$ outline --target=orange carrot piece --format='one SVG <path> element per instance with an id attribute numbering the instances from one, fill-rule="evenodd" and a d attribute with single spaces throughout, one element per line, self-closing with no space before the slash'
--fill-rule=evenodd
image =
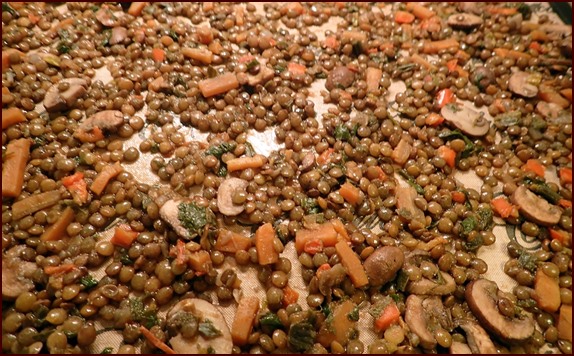
<path id="1" fill-rule="evenodd" d="M 324 247 L 328 247 L 333 246 L 339 241 L 338 237 L 339 235 L 332 224 L 328 222 L 309 229 L 301 229 L 296 232 L 295 241 L 296 250 L 299 254 L 304 251 L 304 247 L 307 241 L 311 240 L 318 239 L 322 241 Z"/>
<path id="2" fill-rule="evenodd" d="M 523 59 L 530 59 L 532 56 L 527 53 L 522 52 L 514 50 L 510 50 L 503 48 L 496 48 L 493 50 L 496 55 L 503 58 L 511 58 L 517 60 L 522 58 Z"/>
<path id="3" fill-rule="evenodd" d="M 538 94 L 538 98 L 546 102 L 558 104 L 563 109 L 567 109 L 570 105 L 570 101 L 561 96 L 559 93 L 550 88 L 546 86 L 541 85 L 540 90 Z"/>
<path id="4" fill-rule="evenodd" d="M 369 67 L 366 69 L 365 76 L 367 87 L 367 92 L 372 92 L 378 90 L 379 86 L 379 83 L 383 75 L 383 74 L 382 70 L 378 68 Z"/>
<path id="5" fill-rule="evenodd" d="M 496 213 L 503 218 L 514 217 L 518 217 L 518 212 L 517 207 L 513 205 L 503 196 L 499 196 L 499 197 L 492 199 L 490 203 Z"/>
<path id="6" fill-rule="evenodd" d="M 209 251 L 203 250 L 198 250 L 200 251 L 190 252 L 188 259 L 188 264 L 196 271 L 196 275 L 202 275 L 208 273 L 212 267 L 212 263 Z"/>
<path id="7" fill-rule="evenodd" d="M 226 162 L 227 166 L 228 172 L 232 172 L 249 168 L 258 168 L 264 165 L 265 161 L 264 157 L 260 155 L 256 155 L 252 157 L 241 157 L 230 160 Z"/>
<path id="8" fill-rule="evenodd" d="M 451 89 L 447 88 L 445 88 L 441 90 L 436 94 L 436 101 L 439 108 L 443 108 L 446 105 L 450 103 L 454 103 L 456 101 L 456 97 L 454 93 Z"/>
<path id="9" fill-rule="evenodd" d="M 559 93 L 571 102 L 572 102 L 572 88 L 567 88 L 560 90 Z"/>
<path id="10" fill-rule="evenodd" d="M 250 335 L 259 310 L 259 299 L 254 296 L 243 296 L 239 302 L 232 325 L 231 331 L 232 339 L 235 345 L 242 346 L 247 344 Z"/>
<path id="11" fill-rule="evenodd" d="M 2 165 L 2 197 L 18 197 L 22 190 L 25 170 L 30 154 L 31 141 L 25 138 L 21 138 L 10 142 L 7 146 L 5 159 Z"/>
<path id="12" fill-rule="evenodd" d="M 12 108 L 4 109 L 2 111 L 2 129 L 5 129 L 9 127 L 18 123 L 26 121 L 26 118 L 24 114 L 21 109 L 14 107 L 10 107 Z"/>
<path id="13" fill-rule="evenodd" d="M 45 209 L 54 205 L 60 202 L 61 198 L 60 192 L 57 190 L 52 190 L 40 193 L 31 195 L 23 199 L 17 201 L 12 204 L 12 219 L 15 221 L 32 214 L 38 211 Z"/>
<path id="14" fill-rule="evenodd" d="M 167 354 L 176 354 L 176 352 L 170 347 L 158 338 L 150 331 L 144 326 L 140 325 L 139 329 L 142 334 L 152 345 Z"/>
<path id="15" fill-rule="evenodd" d="M 360 288 L 368 284 L 368 278 L 366 274 L 365 270 L 358 256 L 352 249 L 348 244 L 347 241 L 339 241 L 335 246 L 336 251 L 340 259 L 342 264 L 346 269 L 347 273 L 353 284 L 356 288 Z"/>
<path id="16" fill-rule="evenodd" d="M 255 234 L 255 245 L 257 250 L 258 260 L 259 265 L 267 265 L 276 263 L 279 259 L 279 254 L 275 248 L 275 242 L 276 234 L 271 223 L 266 223 L 258 228 Z"/>
<path id="17" fill-rule="evenodd" d="M 288 65 L 288 71 L 293 74 L 296 75 L 304 75 L 306 72 L 306 66 L 303 65 L 295 62 L 289 62 Z"/>
<path id="18" fill-rule="evenodd" d="M 164 50 L 160 48 L 153 48 L 152 51 L 152 58 L 153 58 L 155 62 L 163 62 L 165 59 L 166 55 Z"/>
<path id="19" fill-rule="evenodd" d="M 564 167 L 563 167 L 559 169 L 559 174 L 560 180 L 566 184 L 572 184 L 572 168 Z"/>
<path id="20" fill-rule="evenodd" d="M 459 47 L 459 42 L 453 38 L 449 38 L 449 39 L 433 41 L 424 41 L 423 46 L 422 52 L 426 54 L 436 54 L 443 50 L 445 50 L 454 47 Z"/>
<path id="21" fill-rule="evenodd" d="M 131 15 L 136 17 L 141 15 L 142 12 L 145 7 L 148 3 L 146 2 L 132 2 L 127 12 Z"/>
<path id="22" fill-rule="evenodd" d="M 458 64 L 458 59 L 454 58 L 450 60 L 448 60 L 446 65 L 450 73 L 455 71 Z"/>
<path id="23" fill-rule="evenodd" d="M 243 26 L 245 21 L 245 18 L 244 9 L 242 6 L 238 5 L 236 6 L 235 7 L 235 24 L 239 26 Z"/>
<path id="24" fill-rule="evenodd" d="M 282 6 L 279 12 L 283 15 L 287 14 L 290 11 L 294 12 L 298 15 L 304 14 L 305 10 L 305 9 L 300 2 L 289 2 Z"/>
<path id="25" fill-rule="evenodd" d="M 251 238 L 242 235 L 225 229 L 219 229 L 218 236 L 214 248 L 217 250 L 222 252 L 235 253 L 238 251 L 247 251 L 251 247 L 252 243 Z"/>
<path id="26" fill-rule="evenodd" d="M 344 225 L 338 218 L 335 218 L 329 221 L 329 222 L 333 227 L 337 233 L 339 235 L 345 239 L 345 240 L 350 241 L 350 237 Z"/>
<path id="27" fill-rule="evenodd" d="M 464 193 L 459 191 L 452 191 L 451 194 L 452 200 L 457 203 L 464 203 L 466 199 L 466 197 Z"/>
<path id="28" fill-rule="evenodd" d="M 317 159 L 317 163 L 321 165 L 328 163 L 330 160 L 331 155 L 334 153 L 334 149 L 332 148 L 328 148 L 319 155 Z"/>
<path id="29" fill-rule="evenodd" d="M 349 203 L 353 205 L 355 205 L 361 200 L 360 189 L 359 189 L 348 182 L 346 182 L 340 187 L 339 192 L 339 194 Z"/>
<path id="30" fill-rule="evenodd" d="M 562 230 L 560 230 L 549 228 L 550 237 L 553 239 L 560 241 L 561 243 L 565 243 L 563 242 L 566 241 L 568 236 L 566 232 Z"/>
<path id="31" fill-rule="evenodd" d="M 26 55 L 22 52 L 16 49 L 11 48 L 6 50 L 2 50 L 2 73 L 9 69 L 11 65 L 10 56 L 12 53 L 16 53 L 20 55 L 21 58 L 25 57 Z"/>
<path id="32" fill-rule="evenodd" d="M 209 64 L 212 62 L 213 58 L 213 53 L 209 49 L 201 48 L 191 48 L 185 47 L 181 49 L 182 54 L 186 57 L 196 60 L 204 64 Z"/>
<path id="33" fill-rule="evenodd" d="M 321 273 L 330 269 L 331 267 L 329 263 L 325 263 L 323 264 L 317 268 L 316 274 L 317 278 Z"/>
<path id="34" fill-rule="evenodd" d="M 564 208 L 568 208 L 572 207 L 572 201 L 564 199 L 560 199 L 558 202 L 558 205 L 564 207 Z"/>
<path id="35" fill-rule="evenodd" d="M 40 237 L 40 241 L 54 241 L 59 240 L 65 236 L 67 227 L 74 221 L 75 217 L 74 210 L 70 207 L 66 207 L 54 224 L 45 229 L 44 233 Z"/>
<path id="36" fill-rule="evenodd" d="M 235 89 L 239 87 L 239 83 L 235 74 L 233 73 L 226 73 L 216 77 L 203 80 L 198 83 L 198 86 L 202 93 L 203 97 L 209 97 L 224 93 L 230 90 Z"/>
<path id="37" fill-rule="evenodd" d="M 449 167 L 454 168 L 455 166 L 456 152 L 451 148 L 445 145 L 438 147 L 437 152 L 438 156 L 445 160 L 446 163 Z"/>
<path id="38" fill-rule="evenodd" d="M 114 234 L 111 239 L 110 242 L 115 245 L 125 248 L 129 248 L 137 238 L 140 234 L 136 231 L 134 231 L 127 225 L 121 225 L 116 228 Z"/>
<path id="39" fill-rule="evenodd" d="M 410 56 L 410 61 L 414 63 L 418 64 L 422 67 L 427 69 L 431 71 L 437 70 L 437 67 L 429 62 L 424 58 L 418 54 L 416 53 L 415 53 Z"/>
<path id="40" fill-rule="evenodd" d="M 498 14 L 506 16 L 508 16 L 516 14 L 519 10 L 515 7 L 505 7 L 491 6 L 487 6 L 486 8 L 487 12 L 494 15 L 494 14 Z"/>
<path id="41" fill-rule="evenodd" d="M 545 167 L 536 159 L 530 159 L 521 167 L 523 171 L 528 172 L 532 172 L 536 174 L 536 175 L 540 177 L 544 177 L 545 171 Z"/>
<path id="42" fill-rule="evenodd" d="M 87 189 L 87 183 L 84 179 L 84 174 L 81 172 L 77 172 L 73 175 L 62 178 L 62 184 L 66 187 L 73 197 L 75 202 L 81 205 L 86 203 L 89 196 Z"/>
<path id="43" fill-rule="evenodd" d="M 299 297 L 299 293 L 288 285 L 286 285 L 283 289 L 283 296 L 282 303 L 284 307 L 297 303 Z"/>
<path id="44" fill-rule="evenodd" d="M 104 139 L 104 136 L 102 131 L 99 127 L 95 126 L 94 126 L 91 131 L 78 130 L 74 135 L 77 138 L 82 142 L 84 143 L 88 142 L 93 143 L 98 141 Z"/>
<path id="45" fill-rule="evenodd" d="M 399 321 L 400 316 L 400 312 L 398 308 L 394 302 L 391 302 L 382 312 L 380 316 L 375 320 L 375 328 L 379 331 L 383 331 L 393 324 Z"/>
<path id="46" fill-rule="evenodd" d="M 431 18 L 431 17 L 435 15 L 435 13 L 431 10 L 424 6 L 416 3 L 410 2 L 406 4 L 406 10 L 411 12 L 413 15 L 422 20 Z"/>
<path id="47" fill-rule="evenodd" d="M 57 275 L 69 272 L 76 268 L 77 268 L 75 264 L 71 263 L 67 264 L 64 264 L 56 266 L 48 266 L 44 267 L 44 273 L 48 275 Z"/>
<path id="48" fill-rule="evenodd" d="M 329 36 L 327 37 L 326 37 L 323 43 L 324 46 L 335 50 L 339 47 L 339 42 L 336 38 L 335 36 Z"/>
<path id="49" fill-rule="evenodd" d="M 311 255 L 318 253 L 323 251 L 323 241 L 317 238 L 313 238 L 315 239 L 310 239 L 305 242 L 304 246 L 303 251 Z"/>
<path id="50" fill-rule="evenodd" d="M 103 192 L 110 180 L 114 178 L 122 172 L 123 172 L 123 168 L 119 162 L 114 163 L 116 164 L 105 166 L 100 173 L 98 173 L 96 177 L 93 181 L 89 189 L 96 194 L 99 195 Z"/>
<path id="51" fill-rule="evenodd" d="M 437 126 L 444 122 L 446 120 L 441 115 L 434 112 L 431 112 L 425 119 L 425 124 L 431 126 Z"/>
<path id="52" fill-rule="evenodd" d="M 400 11 L 400 10 L 395 12 L 395 14 L 394 19 L 396 23 L 403 24 L 411 24 L 415 19 L 415 15 L 405 11 Z"/>

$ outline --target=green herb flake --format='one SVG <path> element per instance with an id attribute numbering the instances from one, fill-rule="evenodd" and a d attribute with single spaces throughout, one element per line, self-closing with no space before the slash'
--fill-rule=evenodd
<path id="1" fill-rule="evenodd" d="M 309 198 L 306 198 L 302 199 L 300 206 L 304 209 L 306 214 L 316 214 L 320 213 L 321 209 L 316 199 L 307 197 Z"/>
<path id="2" fill-rule="evenodd" d="M 159 322 L 156 310 L 148 309 L 147 310 L 141 298 L 134 297 L 129 299 L 129 306 L 131 314 L 133 321 L 139 322 L 143 324 L 146 328 L 150 329 L 154 326 L 159 324 Z"/>
<path id="3" fill-rule="evenodd" d="M 352 137 L 356 136 L 358 128 L 358 125 L 356 125 L 351 129 L 349 129 L 346 125 L 342 124 L 336 126 L 333 135 L 336 139 L 344 141 L 349 141 Z"/>
<path id="4" fill-rule="evenodd" d="M 66 41 L 60 41 L 58 45 L 57 46 L 57 50 L 59 54 L 64 54 L 68 53 L 71 49 L 71 48 L 68 42 Z"/>
<path id="5" fill-rule="evenodd" d="M 201 207 L 193 203 L 180 203 L 178 206 L 178 218 L 181 222 L 182 226 L 186 228 L 192 237 L 202 234 L 204 228 L 208 225 L 213 225 L 215 221 L 214 214 L 209 208 Z"/>
<path id="6" fill-rule="evenodd" d="M 405 169 L 401 169 L 400 171 L 399 169 L 399 173 L 407 182 L 410 185 L 415 189 L 418 194 L 424 195 L 425 193 L 424 188 L 417 183 L 414 177 L 411 176 Z"/>
<path id="7" fill-rule="evenodd" d="M 278 329 L 283 328 L 283 324 L 281 322 L 279 318 L 276 314 L 272 312 L 269 312 L 260 317 L 259 322 L 261 328 L 264 333 L 271 334 L 274 330 Z"/>
<path id="8" fill-rule="evenodd" d="M 358 306 L 356 306 L 347 314 L 347 318 L 351 321 L 358 321 L 359 319 L 359 310 Z"/>
<path id="9" fill-rule="evenodd" d="M 461 222 L 461 230 L 459 233 L 460 236 L 465 238 L 473 231 L 477 228 L 478 224 L 477 220 L 474 216 L 470 216 L 466 218 Z"/>
<path id="10" fill-rule="evenodd" d="M 13 16 L 17 16 L 18 14 L 8 3 L 4 2 L 2 2 L 2 9 L 3 13 L 5 11 L 9 13 Z"/>
<path id="11" fill-rule="evenodd" d="M 198 326 L 198 332 L 203 336 L 207 338 L 211 338 L 216 337 L 222 335 L 221 331 L 217 329 L 209 319 L 204 319 L 204 321 L 200 322 Z"/>
<path id="12" fill-rule="evenodd" d="M 80 283 L 87 289 L 89 289 L 95 287 L 100 282 L 91 275 L 89 274 L 80 279 Z"/>
<path id="13" fill-rule="evenodd" d="M 221 159 L 222 155 L 229 152 L 233 151 L 236 147 L 236 146 L 237 145 L 226 142 L 216 146 L 212 146 L 207 149 L 206 148 L 205 155 L 212 155 L 219 159 Z"/>
<path id="14" fill-rule="evenodd" d="M 211 346 L 210 345 L 207 349 L 207 354 L 216 354 L 216 350 Z"/>
<path id="15" fill-rule="evenodd" d="M 288 340 L 289 346 L 293 351 L 303 353 L 307 350 L 311 348 L 315 342 L 316 332 L 313 326 L 310 322 L 306 321 L 302 321 L 294 324 L 290 327 L 288 334 Z"/>
<path id="16" fill-rule="evenodd" d="M 101 354 L 112 354 L 113 352 L 113 348 L 111 347 L 107 347 L 103 349 L 100 353 Z"/>
<path id="17" fill-rule="evenodd" d="M 519 265 L 533 273 L 537 270 L 537 267 L 536 258 L 525 250 L 522 250 L 519 255 L 518 260 Z"/>
<path id="18" fill-rule="evenodd" d="M 248 71 L 249 71 L 255 68 L 260 65 L 260 62 L 256 59 L 254 59 L 252 60 L 246 64 L 246 67 Z"/>

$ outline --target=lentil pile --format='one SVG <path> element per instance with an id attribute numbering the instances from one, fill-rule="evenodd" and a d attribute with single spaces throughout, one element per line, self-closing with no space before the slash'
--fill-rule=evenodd
<path id="1" fill-rule="evenodd" d="M 555 24 L 533 4 L 503 3 L 269 3 L 257 5 L 249 3 L 2 3 L 2 351 L 8 353 L 497 353 L 572 352 L 572 207 L 572 26 Z M 505 291 L 484 276 L 490 265 L 478 253 L 496 243 L 495 226 L 502 225 L 519 237 L 507 241 L 508 261 L 498 261 L 517 286 Z M 273 133 L 280 148 L 263 155 L 252 135 L 259 132 Z M 252 295 L 239 275 L 253 270 L 264 297 Z M 104 348 L 99 341 L 111 332 L 122 337 L 118 346 Z M 480 189 L 464 187 L 464 174 L 476 175 Z M 219 308 L 233 306 L 232 324 L 225 320 Z M 405 88 L 389 96 L 392 85 L 402 81 Z M 153 177 L 154 184 L 136 178 L 141 173 Z M 296 286 L 294 275 L 301 276 L 305 286 Z M 110 78 L 105 82 L 98 74 L 108 71 Z M 318 31 L 327 23 L 335 23 L 331 29 Z M 317 102 L 328 109 L 318 112 Z"/>

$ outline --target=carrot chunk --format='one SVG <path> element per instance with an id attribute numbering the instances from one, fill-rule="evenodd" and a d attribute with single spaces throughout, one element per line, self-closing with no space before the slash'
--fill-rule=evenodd
<path id="1" fill-rule="evenodd" d="M 23 138 L 9 142 L 7 146 L 5 159 L 2 165 L 2 197 L 18 197 L 22 190 L 25 169 L 29 159 L 31 142 L 29 139 Z"/>
<path id="2" fill-rule="evenodd" d="M 2 129 L 5 129 L 9 127 L 18 123 L 26 121 L 26 118 L 24 114 L 21 109 L 14 107 L 3 110 L 5 109 L 2 110 Z"/>
<path id="3" fill-rule="evenodd" d="M 247 344 L 250 335 L 259 310 L 259 298 L 252 296 L 244 296 L 239 302 L 232 325 L 231 332 L 233 343 L 239 346 Z"/>
<path id="4" fill-rule="evenodd" d="M 275 244 L 276 234 L 271 223 L 266 223 L 258 228 L 255 234 L 255 245 L 257 250 L 258 260 L 259 265 L 267 265 L 276 263 L 279 259 L 279 254 L 275 248 Z"/>
<path id="5" fill-rule="evenodd" d="M 347 273 L 353 284 L 357 288 L 363 287 L 369 283 L 365 270 L 359 258 L 346 241 L 339 241 L 335 246 L 336 251 L 339 256 L 342 264 L 346 269 Z"/>

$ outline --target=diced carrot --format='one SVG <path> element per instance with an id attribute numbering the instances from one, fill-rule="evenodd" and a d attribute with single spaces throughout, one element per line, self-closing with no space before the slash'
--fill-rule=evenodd
<path id="1" fill-rule="evenodd" d="M 559 310 L 561 303 L 561 295 L 558 277 L 551 277 L 544 272 L 543 269 L 538 269 L 535 276 L 534 283 L 534 290 L 533 299 L 536 300 L 538 307 L 546 312 L 553 313 Z"/>
<path id="2" fill-rule="evenodd" d="M 202 10 L 205 12 L 210 11 L 214 9 L 214 3 L 212 2 L 205 2 L 204 1 Z"/>
<path id="3" fill-rule="evenodd" d="M 505 48 L 496 48 L 493 50 L 495 54 L 496 55 L 503 58 L 511 58 L 516 60 L 521 59 L 530 59 L 532 56 L 527 53 L 522 52 L 514 50 L 510 50 Z"/>
<path id="4" fill-rule="evenodd" d="M 429 62 L 424 58 L 418 54 L 416 53 L 415 53 L 410 56 L 410 62 L 418 64 L 422 67 L 430 71 L 433 71 L 437 70 L 437 67 Z"/>
<path id="5" fill-rule="evenodd" d="M 239 302 L 232 325 L 231 331 L 232 339 L 235 345 L 242 346 L 247 344 L 250 335 L 259 310 L 259 299 L 254 296 L 243 296 Z"/>
<path id="6" fill-rule="evenodd" d="M 317 334 L 316 341 L 327 347 L 335 342 L 344 345 L 349 339 L 350 336 L 357 323 L 348 316 L 356 309 L 356 304 L 350 299 L 346 299 L 339 303 L 331 304 L 332 309 L 329 318 L 329 322 L 324 322 Z"/>
<path id="7" fill-rule="evenodd" d="M 567 88 L 560 90 L 559 93 L 571 102 L 572 102 L 572 88 Z"/>
<path id="8" fill-rule="evenodd" d="M 426 54 L 436 54 L 443 50 L 455 47 L 459 48 L 459 42 L 453 38 L 449 38 L 449 39 L 433 41 L 424 41 L 423 46 L 422 52 Z"/>
<path id="9" fill-rule="evenodd" d="M 286 285 L 283 289 L 283 298 L 282 303 L 284 307 L 297 303 L 299 297 L 299 293 L 288 285 Z"/>
<path id="10" fill-rule="evenodd" d="M 139 232 L 131 230 L 131 228 L 127 225 L 122 224 L 116 228 L 114 234 L 110 240 L 111 244 L 125 248 L 130 248 L 133 243 L 137 238 L 139 236 Z"/>
<path id="11" fill-rule="evenodd" d="M 442 145 L 444 146 L 440 146 L 437 150 L 437 153 L 440 158 L 444 159 L 446 163 L 449 167 L 454 168 L 455 166 L 456 152 L 451 148 L 445 145 Z"/>
<path id="12" fill-rule="evenodd" d="M 21 192 L 24 179 L 24 175 L 30 154 L 31 141 L 26 138 L 21 138 L 8 143 L 4 160 L 2 166 L 2 197 L 18 197 Z"/>
<path id="13" fill-rule="evenodd" d="M 209 42 L 208 49 L 214 54 L 219 55 L 224 49 L 222 45 L 219 40 L 215 40 L 210 43 Z"/>
<path id="14" fill-rule="evenodd" d="M 189 251 L 186 249 L 185 244 L 182 239 L 178 239 L 178 240 L 175 247 L 176 259 L 176 264 L 182 266 L 186 264 L 188 260 L 189 256 Z"/>
<path id="15" fill-rule="evenodd" d="M 572 168 L 564 167 L 563 167 L 559 169 L 559 175 L 561 182 L 565 183 L 566 184 L 572 184 Z"/>
<path id="16" fill-rule="evenodd" d="M 265 164 L 265 158 L 260 155 L 256 155 L 252 157 L 241 157 L 232 159 L 226 162 L 228 171 L 232 172 L 240 170 L 244 170 L 248 168 L 259 168 Z"/>
<path id="17" fill-rule="evenodd" d="M 152 51 L 152 58 L 153 58 L 155 62 L 163 62 L 165 59 L 165 52 L 163 49 L 159 48 L 153 48 Z"/>
<path id="18" fill-rule="evenodd" d="M 206 26 L 200 26 L 196 28 L 196 34 L 200 43 L 207 45 L 211 43 L 213 41 L 214 37 L 214 36 L 210 28 Z"/>
<path id="19" fill-rule="evenodd" d="M 541 164 L 539 160 L 535 159 L 528 159 L 526 163 L 521 167 L 522 170 L 526 172 L 532 172 L 536 174 L 536 175 L 540 177 L 544 177 L 545 171 L 545 167 Z"/>
<path id="20" fill-rule="evenodd" d="M 572 329 L 572 318 L 573 314 L 572 309 L 572 305 L 568 305 L 563 303 L 560 308 L 557 324 L 558 334 L 558 339 L 565 340 L 572 343 L 572 337 L 573 336 Z"/>
<path id="21" fill-rule="evenodd" d="M 517 207 L 513 205 L 503 196 L 499 196 L 499 197 L 492 199 L 490 203 L 496 213 L 503 218 L 514 217 L 518 217 L 518 211 Z"/>
<path id="22" fill-rule="evenodd" d="M 458 64 L 458 59 L 454 58 L 450 60 L 448 60 L 446 65 L 450 73 L 455 71 Z"/>
<path id="23" fill-rule="evenodd" d="M 40 241 L 54 241 L 62 239 L 66 234 L 66 230 L 69 225 L 74 221 L 75 217 L 74 210 L 70 207 L 66 207 L 54 224 L 45 229 L 45 230 L 40 237 Z"/>
<path id="24" fill-rule="evenodd" d="M 181 49 L 181 51 L 183 55 L 189 58 L 194 59 L 204 64 L 209 64 L 212 62 L 213 58 L 213 54 L 209 49 L 201 48 L 191 48 L 185 47 Z"/>
<path id="25" fill-rule="evenodd" d="M 451 197 L 454 202 L 459 203 L 464 203 L 466 199 L 466 197 L 464 193 L 460 191 L 452 191 L 451 193 Z"/>
<path id="26" fill-rule="evenodd" d="M 323 44 L 325 47 L 330 48 L 335 50 L 338 49 L 339 45 L 339 41 L 337 40 L 335 36 L 331 35 L 333 36 L 327 36 L 324 41 Z"/>
<path id="27" fill-rule="evenodd" d="M 74 135 L 74 136 L 80 140 L 81 142 L 86 143 L 86 142 L 93 143 L 104 139 L 104 136 L 102 131 L 99 127 L 95 126 L 94 126 L 91 131 L 79 130 L 78 129 Z"/>
<path id="28" fill-rule="evenodd" d="M 114 178 L 122 172 L 123 172 L 123 168 L 119 162 L 119 161 L 112 165 L 106 165 L 93 181 L 89 189 L 97 195 L 99 195 L 103 192 L 110 180 Z"/>
<path id="29" fill-rule="evenodd" d="M 400 140 L 396 147 L 394 148 L 392 154 L 391 152 L 391 157 L 395 163 L 396 163 L 402 166 L 407 162 L 412 150 L 412 148 L 408 140 L 403 137 Z"/>
<path id="30" fill-rule="evenodd" d="M 547 41 L 551 39 L 546 32 L 536 29 L 529 33 L 530 38 L 534 41 Z M 529 44 L 529 48 L 534 49 L 539 52 L 543 52 L 544 48 L 537 42 L 534 42 L 530 45 L 535 44 L 532 48 Z"/>
<path id="31" fill-rule="evenodd" d="M 295 245 L 296 249 L 299 254 L 303 252 L 305 244 L 310 240 L 318 239 L 322 241 L 324 247 L 329 247 L 334 246 L 339 240 L 338 236 L 340 236 L 335 229 L 332 223 L 328 222 L 309 229 L 301 229 L 296 232 L 295 241 Z"/>
<path id="32" fill-rule="evenodd" d="M 345 30 L 341 35 L 341 39 L 344 43 L 347 42 L 352 42 L 350 43 L 357 42 L 363 42 L 367 40 L 367 35 L 363 31 L 353 30 Z"/>
<path id="33" fill-rule="evenodd" d="M 428 19 L 435 15 L 435 13 L 431 10 L 424 6 L 413 2 L 408 2 L 406 5 L 406 10 L 411 12 L 415 16 L 421 20 Z"/>
<path id="34" fill-rule="evenodd" d="M 405 11 L 400 11 L 400 10 L 395 12 L 394 19 L 396 23 L 403 24 L 411 24 L 415 19 L 415 15 Z"/>
<path id="35" fill-rule="evenodd" d="M 349 203 L 353 205 L 355 205 L 361 200 L 360 189 L 354 186 L 350 183 L 349 182 L 345 182 L 340 188 L 339 190 L 339 194 Z"/>
<path id="36" fill-rule="evenodd" d="M 558 202 L 558 205 L 564 207 L 564 208 L 568 208 L 572 207 L 572 201 L 564 199 L 560 199 Z"/>
<path id="37" fill-rule="evenodd" d="M 306 240 L 303 250 L 307 253 L 311 255 L 318 253 L 323 251 L 323 244 L 322 240 L 321 240 L 317 238 L 313 239 Z"/>
<path id="38" fill-rule="evenodd" d="M 89 195 L 87 189 L 87 183 L 84 179 L 84 174 L 81 172 L 77 172 L 73 175 L 62 178 L 62 183 L 68 190 L 71 194 L 75 202 L 80 205 L 84 204 L 87 202 Z"/>
<path id="39" fill-rule="evenodd" d="M 353 284 L 356 288 L 360 288 L 367 285 L 369 282 L 364 268 L 360 259 L 356 253 L 352 250 L 347 241 L 339 241 L 335 246 L 336 251 L 340 259 L 342 264 L 346 269 L 347 273 Z"/>
<path id="40" fill-rule="evenodd" d="M 567 240 L 568 236 L 566 232 L 562 230 L 560 230 L 549 228 L 550 237 L 553 239 L 560 241 L 562 243 Z"/>
<path id="41" fill-rule="evenodd" d="M 225 229 L 219 229 L 218 236 L 214 248 L 219 251 L 224 252 L 231 253 L 235 253 L 238 251 L 247 251 L 251 247 L 252 243 L 251 238 L 242 235 Z"/>
<path id="42" fill-rule="evenodd" d="M 209 97 L 228 92 L 239 87 L 239 83 L 235 74 L 233 73 L 226 73 L 216 77 L 203 80 L 198 83 L 198 86 L 204 97 Z"/>
<path id="43" fill-rule="evenodd" d="M 19 53 L 21 57 L 25 55 L 21 52 L 15 49 L 8 49 L 6 50 L 2 50 L 2 73 L 3 73 L 11 67 L 10 55 L 13 53 Z"/>
<path id="44" fill-rule="evenodd" d="M 436 94 L 436 100 L 438 108 L 442 108 L 446 105 L 450 103 L 454 103 L 456 101 L 456 97 L 454 93 L 451 89 L 447 88 L 445 88 L 441 90 Z"/>
<path id="45" fill-rule="evenodd" d="M 295 62 L 289 62 L 288 65 L 288 71 L 293 74 L 296 75 L 304 75 L 306 72 L 306 66 L 303 65 Z"/>
<path id="46" fill-rule="evenodd" d="M 209 251 L 203 250 L 198 250 L 200 251 L 190 252 L 188 259 L 188 264 L 193 268 L 197 275 L 203 275 L 209 272 L 212 267 L 212 263 Z"/>
<path id="47" fill-rule="evenodd" d="M 317 163 L 321 165 L 325 164 L 329 162 L 330 162 L 331 155 L 334 153 L 334 149 L 332 148 L 328 148 L 319 155 L 317 159 Z"/>
<path id="48" fill-rule="evenodd" d="M 467 62 L 471 57 L 468 53 L 464 51 L 459 49 L 455 54 L 454 57 L 458 59 L 459 60 L 459 64 L 463 64 Z"/>
<path id="49" fill-rule="evenodd" d="M 12 204 L 12 219 L 15 221 L 39 211 L 52 206 L 59 202 L 61 197 L 59 190 L 52 190 L 32 195 L 25 198 L 17 201 Z"/>
<path id="50" fill-rule="evenodd" d="M 292 12 L 296 13 L 297 15 L 301 15 L 305 12 L 305 8 L 303 6 L 300 2 L 288 2 L 280 8 L 280 12 L 283 16 L 284 15 L 291 11 Z"/>
<path id="51" fill-rule="evenodd" d="M 317 268 L 316 275 L 318 278 L 321 273 L 330 269 L 331 269 L 331 267 L 329 263 L 325 263 L 323 264 Z"/>
<path id="52" fill-rule="evenodd" d="M 76 265 L 72 263 L 67 263 L 69 264 L 64 264 L 56 266 L 48 266 L 44 267 L 44 273 L 48 275 L 57 275 L 69 272 L 78 267 Z"/>
<path id="53" fill-rule="evenodd" d="M 2 111 L 2 129 L 4 129 L 16 124 L 22 122 L 26 121 L 26 118 L 24 114 L 21 109 L 14 107 L 10 107 L 12 108 L 4 109 Z"/>
<path id="54" fill-rule="evenodd" d="M 533 41 L 529 44 L 528 48 L 535 50 L 538 52 L 541 52 L 541 47 L 540 43 L 536 42 L 537 41 Z"/>
<path id="55" fill-rule="evenodd" d="M 238 58 L 238 62 L 241 63 L 249 63 L 255 59 L 255 57 L 253 55 L 249 54 L 245 54 Z"/>
<path id="56" fill-rule="evenodd" d="M 561 96 L 560 94 L 547 86 L 541 85 L 539 89 L 538 98 L 546 102 L 553 103 L 557 104 L 564 109 L 568 108 L 570 105 L 570 101 Z"/>
<path id="57" fill-rule="evenodd" d="M 488 13 L 493 14 L 498 14 L 506 16 L 514 15 L 518 12 L 518 8 L 514 7 L 507 7 L 491 6 L 487 6 L 486 9 Z"/>
<path id="58" fill-rule="evenodd" d="M 368 67 L 366 70 L 365 74 L 365 78 L 367 86 L 366 90 L 368 91 L 366 92 L 373 92 L 379 89 L 379 83 L 383 75 L 383 73 L 381 69 L 372 67 Z"/>
<path id="59" fill-rule="evenodd" d="M 343 238 L 347 241 L 350 241 L 351 239 L 344 225 L 338 218 L 335 218 L 329 221 L 329 222 L 333 227 L 339 236 Z"/>
<path id="60" fill-rule="evenodd" d="M 279 253 L 275 248 L 275 244 L 276 234 L 271 223 L 267 223 L 260 226 L 256 231 L 254 240 L 257 252 L 258 260 L 259 265 L 267 265 L 276 263 L 279 259 Z"/>
<path id="61" fill-rule="evenodd" d="M 383 331 L 395 323 L 398 322 L 401 314 L 398 308 L 394 302 L 392 302 L 384 308 L 380 315 L 375 321 L 375 328 L 379 331 Z"/>
<path id="62" fill-rule="evenodd" d="M 142 334 L 152 345 L 167 354 L 176 354 L 176 352 L 166 344 L 158 338 L 150 331 L 144 326 L 140 325 L 139 329 Z"/>
<path id="63" fill-rule="evenodd" d="M 127 12 L 131 15 L 136 17 L 141 15 L 142 12 L 145 7 L 148 3 L 146 2 L 132 2 Z"/>
<path id="64" fill-rule="evenodd" d="M 431 126 L 437 126 L 444 122 L 446 120 L 441 115 L 434 112 L 431 112 L 425 119 L 425 124 Z"/>

